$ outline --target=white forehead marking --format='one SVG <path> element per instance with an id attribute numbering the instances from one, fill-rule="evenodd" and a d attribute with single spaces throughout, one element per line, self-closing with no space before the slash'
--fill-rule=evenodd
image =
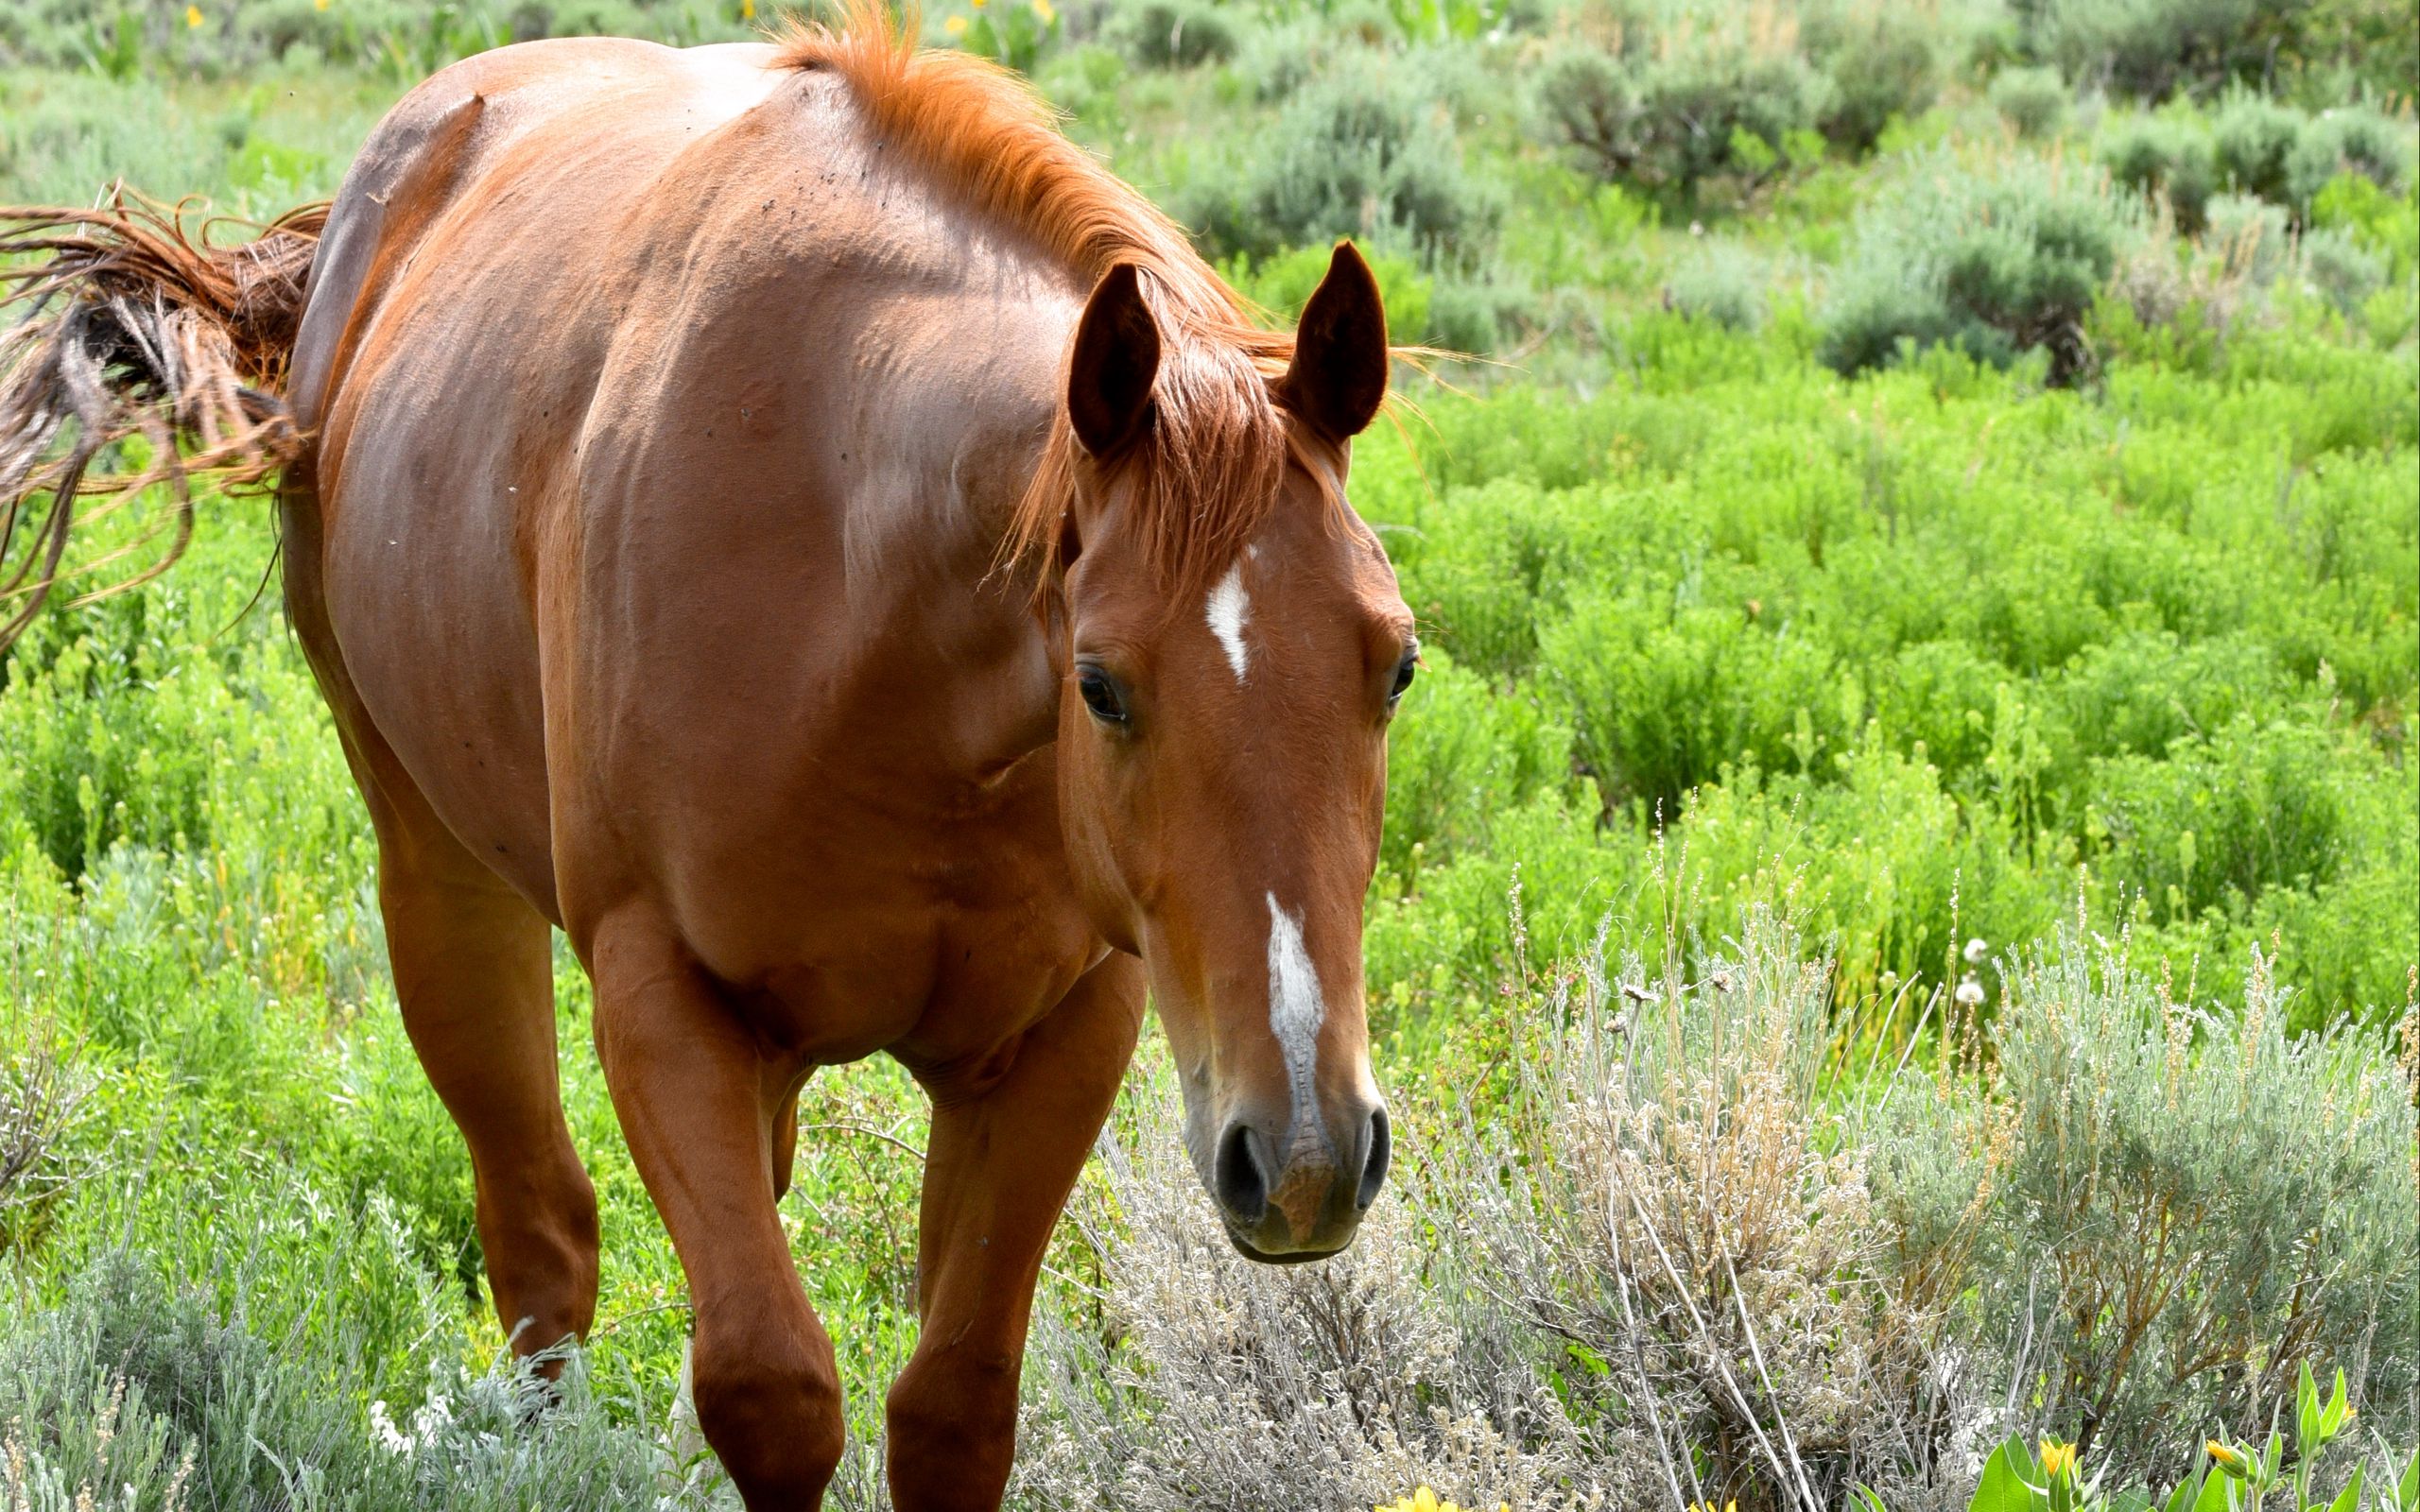
<path id="1" fill-rule="evenodd" d="M 1290 1112 L 1286 1148 L 1280 1163 L 1290 1163 L 1294 1152 L 1311 1139 L 1326 1144 L 1325 1127 L 1319 1117 L 1315 1081 L 1319 1032 L 1324 1018 L 1323 1000 L 1316 971 L 1305 948 L 1300 919 L 1283 911 L 1272 891 L 1266 896 L 1271 918 L 1269 946 L 1270 1025 L 1284 1058 L 1289 1086 Z"/>
<path id="2" fill-rule="evenodd" d="M 1242 634 L 1249 614 L 1249 601 L 1240 578 L 1240 563 L 1232 566 L 1212 590 L 1206 601 L 1205 619 L 1209 628 L 1219 643 L 1239 682 L 1246 679 L 1250 654 Z"/>

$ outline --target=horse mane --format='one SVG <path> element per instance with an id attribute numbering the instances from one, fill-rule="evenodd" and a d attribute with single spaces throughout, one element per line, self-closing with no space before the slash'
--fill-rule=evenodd
<path id="1" fill-rule="evenodd" d="M 990 60 L 961 52 L 918 48 L 911 19 L 895 17 L 887 0 L 842 0 L 839 26 L 791 24 L 779 41 L 775 66 L 831 73 L 844 80 L 873 129 L 926 170 L 937 187 L 1023 235 L 1083 284 L 1094 283 L 1119 262 L 1132 263 L 1162 336 L 1162 362 L 1154 383 L 1154 424 L 1116 466 L 1132 479 L 1145 548 L 1166 577 L 1182 584 L 1206 578 L 1240 553 L 1272 505 L 1296 443 L 1271 398 L 1268 381 L 1286 371 L 1295 338 L 1254 325 L 1248 306 L 1192 248 L 1181 227 L 1062 133 L 1052 109 L 1020 77 Z M 1015 509 L 1001 550 L 1004 564 L 1051 561 L 1084 457 L 1062 401 L 1035 472 Z"/>

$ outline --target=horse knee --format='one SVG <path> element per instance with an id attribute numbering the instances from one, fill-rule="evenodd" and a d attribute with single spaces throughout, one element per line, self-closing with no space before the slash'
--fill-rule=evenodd
<path id="1" fill-rule="evenodd" d="M 566 1337 L 583 1337 L 594 1319 L 598 1276 L 599 1222 L 595 1188 L 578 1160 L 567 1151 L 555 1167 L 526 1170 L 506 1180 L 479 1173 L 476 1216 L 497 1313 L 516 1352 L 524 1354 L 552 1347 Z"/>
<path id="2" fill-rule="evenodd" d="M 942 1354 L 919 1354 L 901 1373 L 887 1400 L 888 1472 L 894 1503 L 901 1512 L 937 1512 L 941 1509 L 997 1507 L 1011 1469 L 1014 1449 L 1020 1363 L 1016 1355 L 961 1350 Z"/>
<path id="3" fill-rule="evenodd" d="M 691 1387 L 698 1424 L 752 1512 L 793 1512 L 817 1506 L 842 1456 L 844 1435 L 841 1397 L 829 1348 L 816 1349 L 807 1339 L 781 1340 L 778 1329 L 732 1329 L 728 1336 L 701 1316 L 691 1359 Z"/>

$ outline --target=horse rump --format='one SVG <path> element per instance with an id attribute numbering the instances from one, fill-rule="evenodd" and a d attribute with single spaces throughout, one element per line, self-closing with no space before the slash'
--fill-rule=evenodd
<path id="1" fill-rule="evenodd" d="M 177 560 L 193 534 L 191 475 L 208 472 L 229 487 L 264 482 L 295 455 L 302 440 L 280 391 L 302 312 L 304 284 L 329 209 L 324 200 L 295 209 L 233 245 L 213 245 L 211 232 L 230 221 L 207 217 L 188 232 L 189 201 L 166 206 L 116 187 L 95 208 L 0 207 L 0 305 L 24 311 L 0 336 L 0 653 L 34 620 L 59 577 L 72 534 L 157 483 L 168 488 L 164 518 L 78 571 L 88 573 L 147 552 L 147 561 L 84 597 L 118 592 L 149 580 Z M 79 496 L 106 501 L 78 519 Z"/>

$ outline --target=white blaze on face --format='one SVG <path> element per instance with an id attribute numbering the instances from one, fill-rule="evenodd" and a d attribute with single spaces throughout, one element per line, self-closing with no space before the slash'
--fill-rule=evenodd
<path id="1" fill-rule="evenodd" d="M 1318 976 L 1305 950 L 1299 919 L 1283 911 L 1272 891 L 1266 896 L 1271 919 L 1269 947 L 1270 1027 L 1283 1055 L 1289 1087 L 1290 1109 L 1286 1148 L 1278 1158 L 1287 1163 L 1306 1139 L 1325 1142 L 1325 1128 L 1319 1117 L 1315 1081 L 1319 1033 L 1324 1018 L 1324 1005 Z"/>
<path id="2" fill-rule="evenodd" d="M 1211 592 L 1205 604 L 1205 619 L 1209 628 L 1219 643 L 1239 682 L 1246 679 L 1250 653 L 1242 635 L 1249 614 L 1249 601 L 1240 578 L 1240 562 L 1231 566 Z"/>

